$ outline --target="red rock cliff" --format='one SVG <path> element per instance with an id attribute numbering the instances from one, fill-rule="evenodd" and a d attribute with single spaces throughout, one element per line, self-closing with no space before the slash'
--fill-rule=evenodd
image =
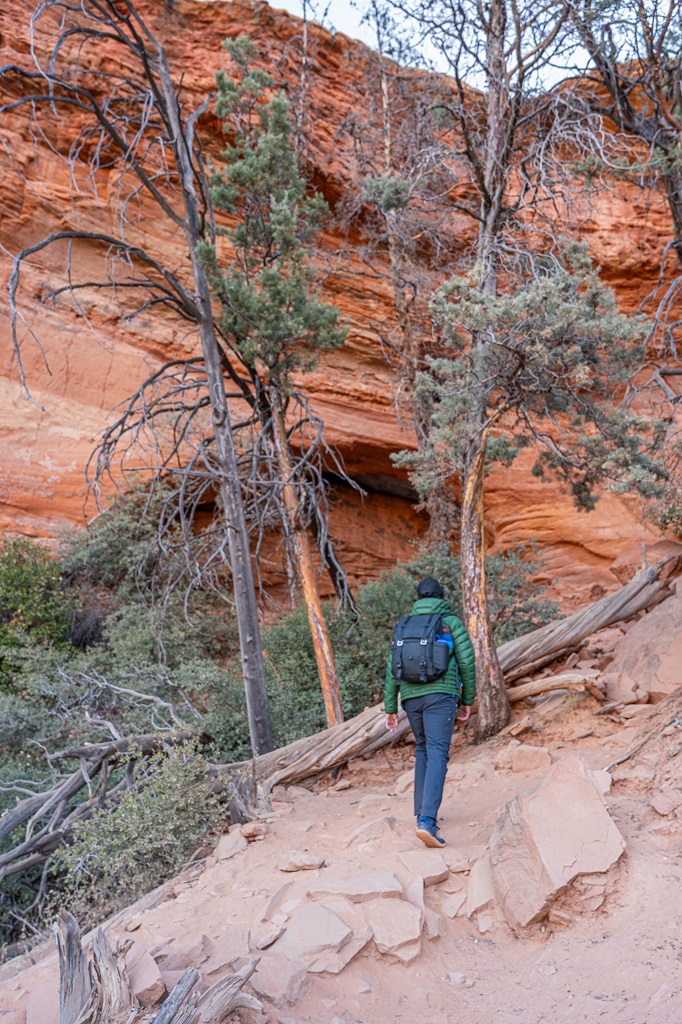
<path id="1" fill-rule="evenodd" d="M 23 348 L 25 370 L 38 408 L 25 400 L 12 354 L 6 301 L 0 300 L 1 363 L 0 368 L 0 530 L 52 538 L 66 524 L 82 522 L 85 460 L 114 407 L 175 350 L 187 351 L 194 344 L 176 324 L 150 317 L 123 324 L 110 300 L 87 307 L 87 318 L 66 300 L 51 309 L 40 302 L 46 279 L 57 280 L 58 262 L 44 258 L 24 275 L 23 309 L 46 354 L 26 338 Z M 349 569 L 361 580 L 409 554 L 409 544 L 421 535 L 425 522 L 405 493 L 405 482 L 391 464 L 390 454 L 414 443 L 409 418 L 396 412 L 396 381 L 369 323 L 390 319 L 389 296 L 365 276 L 330 277 L 326 290 L 351 326 L 345 347 L 325 357 L 304 383 L 316 410 L 325 421 L 328 440 L 339 448 L 350 473 L 370 481 L 372 488 L 363 502 L 353 492 L 339 491 L 332 526 L 342 541 Z M 626 549 L 641 540 L 656 540 L 653 531 L 640 525 L 627 503 L 607 494 L 592 514 L 577 513 L 555 485 L 533 480 L 522 457 L 511 470 L 492 473 L 488 487 L 488 526 L 491 546 L 536 537 L 552 578 L 561 575 L 565 598 L 584 599 L 585 586 L 616 584 L 608 566 Z M 11 158 L 0 152 L 3 179 L 0 188 L 0 295 L 6 295 L 11 254 L 55 229 L 98 224 L 104 231 L 111 220 L 111 204 L 105 187 L 97 204 L 72 202 L 66 169 L 57 157 L 34 147 L 22 115 L 1 127 Z M 262 3 L 178 1 L 171 8 L 157 0 L 146 0 L 140 6 L 166 42 L 171 66 L 184 70 L 184 87 L 192 98 L 206 93 L 221 62 L 220 46 L 225 37 L 250 32 L 271 57 L 280 57 L 286 78 L 287 47 L 301 29 L 297 20 Z M 648 209 L 635 193 L 632 197 L 600 199 L 584 233 L 605 277 L 621 296 L 624 308 L 634 309 L 655 280 L 669 227 L 664 203 Z M 360 44 L 315 29 L 318 44 L 316 78 L 312 96 L 315 143 L 312 155 L 316 182 L 333 204 L 355 172 L 350 147 L 335 136 L 353 101 L 348 77 L 359 73 L 347 52 L 362 53 Z M 28 8 L 24 0 L 5 0 L 0 17 L 0 63 L 26 63 Z M 174 266 L 183 266 L 182 241 L 151 215 L 143 226 L 150 243 Z M 219 150 L 216 122 L 208 116 L 202 125 L 210 149 Z M 77 258 L 84 269 L 94 255 L 82 249 Z"/>

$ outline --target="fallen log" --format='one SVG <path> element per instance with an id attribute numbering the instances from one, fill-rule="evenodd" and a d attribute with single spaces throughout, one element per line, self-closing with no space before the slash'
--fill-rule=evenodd
<path id="1" fill-rule="evenodd" d="M 24 799 L 0 818 L 0 841 L 22 825 L 25 831 L 22 840 L 0 855 L 0 879 L 46 861 L 67 836 L 72 822 L 89 814 L 105 797 L 110 801 L 115 792 L 106 792 L 106 776 L 110 765 L 133 747 L 144 756 L 163 746 L 186 741 L 192 733 L 181 732 L 173 734 L 153 734 L 69 749 L 50 756 L 52 761 L 78 759 L 81 767 L 47 791 Z M 227 802 L 233 821 L 250 820 L 267 808 L 268 795 L 274 787 L 314 779 L 337 769 L 353 758 L 364 757 L 402 738 L 410 728 L 402 710 L 395 735 L 386 732 L 384 711 L 376 706 L 341 724 L 246 762 L 211 766 L 215 786 Z M 663 600 L 670 592 L 673 581 L 682 571 L 682 556 L 672 556 L 642 570 L 622 588 L 570 616 L 500 646 L 498 654 L 508 683 L 574 650 L 591 634 L 625 619 Z M 561 684 L 547 686 L 547 680 L 540 680 L 508 690 L 511 702 L 561 686 L 571 688 L 565 675 Z M 73 808 L 73 797 L 87 786 L 88 798 Z M 587 675 L 577 685 L 599 696 Z M 132 779 L 120 783 L 121 789 L 132 783 Z"/>
<path id="2" fill-rule="evenodd" d="M 602 629 L 625 620 L 665 599 L 671 592 L 671 584 L 682 571 L 682 556 L 677 555 L 659 561 L 651 566 L 640 570 L 630 581 L 617 591 L 589 605 L 564 619 L 547 624 L 539 629 L 501 645 L 497 652 L 506 682 L 511 681 L 538 669 L 577 648 L 588 637 Z"/>

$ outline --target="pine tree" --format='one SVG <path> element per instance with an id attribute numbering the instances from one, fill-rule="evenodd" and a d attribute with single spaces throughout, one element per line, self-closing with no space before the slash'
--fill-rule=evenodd
<path id="1" fill-rule="evenodd" d="M 247 368 L 252 382 L 260 431 L 275 468 L 282 527 L 307 608 L 329 725 L 343 721 L 337 675 L 329 635 L 316 583 L 308 534 L 304 460 L 296 457 L 287 428 L 287 408 L 297 396 L 295 377 L 313 368 L 321 352 L 342 345 L 346 332 L 339 324 L 338 309 L 319 298 L 312 246 L 328 211 L 324 198 L 310 189 L 298 171 L 289 106 L 285 95 L 272 91 L 272 79 L 255 65 L 256 47 L 247 37 L 225 43 L 238 73 L 234 81 L 224 70 L 216 76 L 218 95 L 216 110 L 228 139 L 221 171 L 212 177 L 213 204 L 237 223 L 224 231 L 231 254 L 206 245 L 201 254 L 209 268 L 212 287 L 221 304 L 220 329 Z"/>

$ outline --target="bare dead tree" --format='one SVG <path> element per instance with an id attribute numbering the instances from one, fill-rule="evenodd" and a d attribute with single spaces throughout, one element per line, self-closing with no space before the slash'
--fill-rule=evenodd
<path id="1" fill-rule="evenodd" d="M 200 241 L 215 238 L 215 221 L 201 144 L 195 129 L 209 101 L 189 111 L 173 79 L 163 44 L 130 0 L 87 0 L 75 7 L 64 0 L 42 0 L 30 19 L 30 42 L 33 67 L 5 66 L 0 71 L 3 86 L 17 95 L 0 106 L 0 114 L 25 109 L 39 135 L 66 162 L 76 203 L 85 196 L 95 198 L 101 172 L 113 172 L 118 209 L 117 235 L 77 230 L 53 233 L 15 256 L 10 285 L 13 342 L 22 381 L 30 398 L 23 370 L 19 324 L 26 324 L 20 305 L 21 272 L 30 258 L 66 241 L 71 252 L 73 244 L 87 242 L 100 247 L 108 262 L 108 273 L 103 280 L 74 283 L 70 278 L 70 256 L 66 263 L 69 294 L 114 286 L 118 294 L 143 293 L 144 299 L 128 315 L 163 305 L 195 325 L 200 339 L 213 428 L 212 469 L 222 505 L 238 624 L 250 729 L 254 753 L 272 748 L 272 740 L 264 677 L 257 606 L 236 456 L 224 383 L 225 374 L 236 380 L 229 360 L 222 356 L 214 322 L 206 270 L 196 255 Z M 159 216 L 185 238 L 190 268 L 184 280 L 161 264 L 145 247 L 132 241 L 140 227 L 141 206 L 150 201 Z M 59 120 L 68 116 L 73 126 L 64 152 L 52 136 Z"/>
<path id="2" fill-rule="evenodd" d="M 680 167 L 680 148 L 682 136 L 682 40 L 680 36 L 681 0 L 651 0 L 645 3 L 628 0 L 596 5 L 589 0 L 566 0 L 564 7 L 579 43 L 589 55 L 591 66 L 585 77 L 588 89 L 580 89 L 591 109 L 643 148 L 639 156 L 650 163 L 664 189 L 673 224 L 673 236 L 664 255 L 664 261 L 672 251 L 682 267 L 682 171 Z M 678 278 L 677 291 L 682 287 L 682 278 Z"/>

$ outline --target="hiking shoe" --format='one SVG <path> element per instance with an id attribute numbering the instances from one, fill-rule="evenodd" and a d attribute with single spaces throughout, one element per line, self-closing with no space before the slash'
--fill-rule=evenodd
<path id="1" fill-rule="evenodd" d="M 436 822 L 428 819 L 420 818 L 417 823 L 416 835 L 428 848 L 440 848 L 445 846 L 446 842 L 439 832 Z"/>

